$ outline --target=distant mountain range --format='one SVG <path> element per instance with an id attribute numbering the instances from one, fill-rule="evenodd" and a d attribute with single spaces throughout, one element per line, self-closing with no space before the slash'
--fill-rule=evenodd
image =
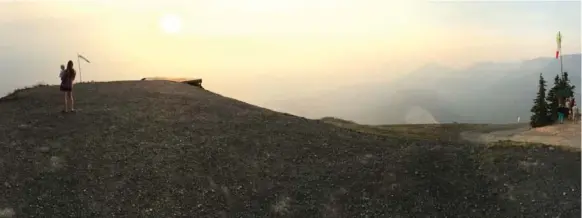
<path id="1" fill-rule="evenodd" d="M 544 57 L 518 62 L 502 63 L 488 62 L 478 63 L 464 69 L 455 69 L 435 64 L 428 64 L 393 81 L 383 83 L 355 85 L 330 91 L 319 96 L 307 99 L 297 99 L 288 105 L 296 114 L 312 117 L 334 116 L 362 123 L 373 124 L 423 123 L 447 123 L 454 122 L 477 123 L 509 123 L 517 121 L 517 116 L 521 117 L 521 122 L 527 122 L 531 114 L 530 109 L 536 94 L 539 75 L 541 72 L 548 82 L 548 88 L 553 85 L 553 79 L 560 71 L 559 61 L 554 58 Z M 576 98 L 580 103 L 581 73 L 581 54 L 572 54 L 563 56 L 563 70 L 569 73 L 569 78 L 576 87 Z"/>

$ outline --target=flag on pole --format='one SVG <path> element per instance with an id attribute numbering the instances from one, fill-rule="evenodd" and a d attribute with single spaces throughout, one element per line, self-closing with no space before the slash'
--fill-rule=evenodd
<path id="1" fill-rule="evenodd" d="M 88 63 L 91 63 L 87 58 L 79 54 L 78 53 L 78 57 L 81 59 L 82 59 Z"/>
<path id="2" fill-rule="evenodd" d="M 558 59 L 561 51 L 561 48 L 562 36 L 559 30 L 556 37 L 557 46 L 556 55 L 556 59 Z"/>

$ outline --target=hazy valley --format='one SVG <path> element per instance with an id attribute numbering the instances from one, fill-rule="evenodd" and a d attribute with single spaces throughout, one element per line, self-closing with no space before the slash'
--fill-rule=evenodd
<path id="1" fill-rule="evenodd" d="M 288 100 L 279 103 L 276 107 L 296 114 L 312 117 L 334 116 L 369 124 L 430 123 L 448 123 L 452 122 L 473 123 L 509 123 L 517 121 L 517 117 L 521 116 L 521 122 L 525 122 L 529 119 L 532 102 L 536 92 L 539 73 L 543 74 L 548 83 L 548 88 L 553 85 L 553 80 L 560 70 L 559 60 L 548 57 L 512 63 L 478 63 L 464 69 L 454 69 L 436 64 L 429 64 L 390 82 L 359 84 L 330 91 L 308 98 Z M 563 61 L 564 71 L 568 71 L 570 80 L 576 87 L 576 98 L 580 103 L 580 58 L 580 54 L 565 55 Z"/>

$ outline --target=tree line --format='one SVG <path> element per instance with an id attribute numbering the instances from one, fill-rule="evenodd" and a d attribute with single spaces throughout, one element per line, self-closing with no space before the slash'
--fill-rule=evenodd
<path id="1" fill-rule="evenodd" d="M 565 103 L 565 99 L 574 96 L 574 92 L 575 86 L 570 84 L 567 72 L 563 72 L 562 75 L 556 75 L 554 79 L 554 86 L 547 91 L 546 88 L 547 87 L 546 82 L 542 74 L 540 73 L 538 88 L 538 92 L 531 110 L 533 114 L 530 119 L 530 126 L 534 128 L 549 125 L 555 123 L 558 119 L 558 108 Z"/>

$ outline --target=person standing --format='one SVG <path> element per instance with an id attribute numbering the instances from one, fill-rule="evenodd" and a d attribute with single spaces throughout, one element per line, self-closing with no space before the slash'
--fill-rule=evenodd
<path id="1" fill-rule="evenodd" d="M 565 108 L 567 108 L 563 111 L 565 111 L 565 119 L 568 120 L 570 119 L 569 114 L 571 113 L 569 113 L 571 109 L 571 101 L 570 97 L 567 97 L 565 101 Z"/>
<path id="2" fill-rule="evenodd" d="M 571 97 L 570 104 L 570 114 L 569 112 L 571 119 L 571 120 L 575 120 L 576 116 L 575 111 L 576 113 L 575 108 L 577 108 L 576 102 L 574 97 Z"/>
<path id="3" fill-rule="evenodd" d="M 76 72 L 73 68 L 73 63 L 70 59 L 67 63 L 67 66 L 63 73 L 62 72 L 60 90 L 65 93 L 64 99 L 65 101 L 65 106 L 63 111 L 61 112 L 75 112 L 74 105 L 74 101 L 72 91 L 73 93 L 73 80 L 74 82 L 76 76 Z"/>
<path id="4" fill-rule="evenodd" d="M 572 115 L 572 121 L 574 121 L 574 123 L 578 123 L 579 119 L 580 113 L 578 106 L 574 105 L 572 108 L 571 117 Z"/>
<path id="5" fill-rule="evenodd" d="M 563 124 L 564 118 L 566 115 L 567 110 L 568 110 L 566 106 L 564 104 L 560 104 L 560 107 L 559 105 L 557 112 L 558 110 L 558 122 L 561 124 Z"/>

